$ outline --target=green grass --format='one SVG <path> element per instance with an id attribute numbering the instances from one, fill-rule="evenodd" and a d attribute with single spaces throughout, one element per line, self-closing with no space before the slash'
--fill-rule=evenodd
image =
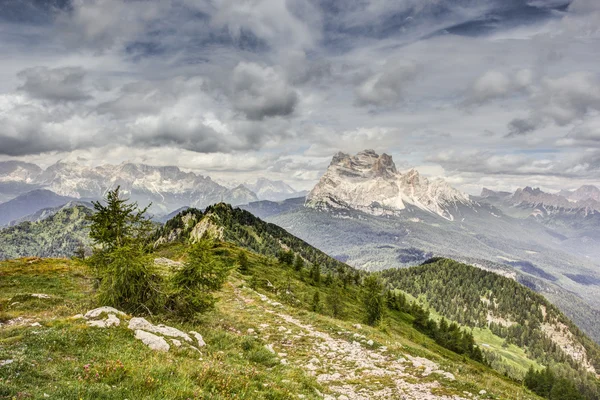
<path id="1" fill-rule="evenodd" d="M 0 399 L 43 398 L 45 394 L 58 399 L 289 399 L 304 395 L 306 399 L 318 398 L 316 391 L 332 393 L 326 385 L 321 385 L 301 367 L 313 357 L 313 338 L 302 337 L 286 348 L 286 335 L 275 329 L 281 322 L 275 314 L 266 312 L 256 293 L 248 287 L 252 277 L 234 271 L 220 294 L 216 309 L 203 315 L 194 322 L 180 322 L 164 317 L 149 318 L 154 323 L 164 323 L 187 331 L 196 330 L 202 334 L 207 344 L 200 352 L 172 347 L 168 353 L 152 352 L 133 337 L 133 332 L 126 328 L 126 317 L 119 328 L 101 329 L 88 327 L 83 320 L 74 320 L 69 317 L 95 307 L 93 279 L 84 265 L 76 261 L 57 259 L 21 259 L 0 263 L 0 321 L 21 317 L 31 319 L 27 324 L 0 327 L 0 360 L 13 359 L 13 363 L 0 368 Z M 374 347 L 387 346 L 389 354 L 398 357 L 408 354 L 431 359 L 456 376 L 456 381 L 448 381 L 433 375 L 418 379 L 440 381 L 439 394 L 477 394 L 482 388 L 497 398 L 510 399 L 536 399 L 517 383 L 481 365 L 440 347 L 427 337 L 412 328 L 409 315 L 399 313 L 389 314 L 379 328 L 364 326 L 360 329 L 353 328 L 356 323 L 363 323 L 357 288 L 352 286 L 345 291 L 343 320 L 307 311 L 315 289 L 321 290 L 323 300 L 332 289 L 323 286 L 313 287 L 304 273 L 284 270 L 272 259 L 248 253 L 251 272 L 258 282 L 258 291 L 285 305 L 277 309 L 336 338 L 340 332 L 360 332 L 375 342 Z M 185 245 L 173 245 L 158 250 L 157 255 L 182 260 Z M 266 349 L 264 345 L 274 343 L 285 350 L 292 364 L 282 365 L 279 357 Z M 239 249 L 225 243 L 216 251 L 233 263 Z M 368 388 L 379 388 L 389 384 L 387 379 L 357 382 Z M 30 298 L 31 293 L 51 294 L 51 299 Z M 340 335 L 351 343 L 352 335 Z M 291 285 L 291 296 L 283 291 Z M 286 329 L 298 330 L 294 325 L 286 325 Z M 30 326 L 33 321 L 41 323 L 39 327 Z M 256 334 L 248 333 L 251 328 Z"/>

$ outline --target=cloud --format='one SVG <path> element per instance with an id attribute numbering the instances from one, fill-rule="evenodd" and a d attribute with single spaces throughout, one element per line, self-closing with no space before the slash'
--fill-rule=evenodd
<path id="1" fill-rule="evenodd" d="M 530 119 L 524 118 L 526 119 L 520 118 L 516 118 L 508 123 L 509 132 L 507 135 L 507 137 L 522 135 L 532 132 L 537 129 L 539 124 L 535 121 Z"/>
<path id="2" fill-rule="evenodd" d="M 43 99 L 52 101 L 65 102 L 78 101 L 90 99 L 90 95 L 86 93 L 84 86 L 84 81 L 86 74 L 84 69 L 80 67 L 73 67 L 51 68 L 41 66 L 24 69 L 16 75 L 25 82 L 17 89 L 26 93 L 33 98 Z"/>
<path id="3" fill-rule="evenodd" d="M 264 67 L 256 63 L 242 62 L 235 67 L 233 72 L 232 83 L 232 102 L 235 110 L 242 112 L 251 120 L 261 120 L 267 117 L 288 116 L 292 114 L 298 102 L 298 93 L 287 82 L 284 76 L 272 67 Z"/>
<path id="4" fill-rule="evenodd" d="M 226 28 L 233 37 L 239 40 L 246 32 L 250 32 L 256 37 L 274 47 L 279 47 L 283 45 L 288 49 L 307 49 L 313 47 L 320 36 L 320 15 L 319 10 L 315 8 L 311 2 L 303 0 L 293 2 L 277 0 L 225 0 L 216 3 L 211 13 L 211 25 L 218 28 Z"/>
<path id="5" fill-rule="evenodd" d="M 528 69 L 522 69 L 514 73 L 509 74 L 496 70 L 491 70 L 486 72 L 475 81 L 467 94 L 466 104 L 470 105 L 477 104 L 482 104 L 495 99 L 498 99 L 524 92 L 529 89 L 532 83 L 532 71 Z"/>
<path id="6" fill-rule="evenodd" d="M 397 104 L 402 98 L 404 86 L 413 80 L 418 75 L 418 67 L 416 63 L 411 61 L 387 61 L 380 71 L 372 75 L 359 85 L 355 90 L 356 104 L 360 106 L 365 106 L 369 105 L 378 106 L 388 106 Z"/>
<path id="7" fill-rule="evenodd" d="M 70 8 L 59 12 L 56 18 L 56 25 L 61 36 L 69 46 L 82 47 L 88 47 L 103 51 L 117 45 L 123 45 L 142 36 L 147 28 L 166 14 L 172 3 L 168 1 L 153 1 L 133 0 L 129 1 L 115 0 L 72 0 Z"/>

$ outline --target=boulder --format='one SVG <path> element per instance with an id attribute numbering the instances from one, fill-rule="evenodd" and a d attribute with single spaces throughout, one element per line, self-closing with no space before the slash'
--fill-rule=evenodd
<path id="1" fill-rule="evenodd" d="M 132 330 L 143 330 L 149 332 L 155 333 L 170 337 L 177 338 L 181 338 L 188 342 L 192 342 L 191 337 L 187 334 L 175 328 L 160 324 L 161 325 L 154 325 L 149 322 L 145 319 L 140 317 L 133 317 L 129 322 L 128 328 Z"/>
<path id="2" fill-rule="evenodd" d="M 191 333 L 196 339 L 198 343 L 198 347 L 202 347 L 206 346 L 206 344 L 202 337 L 199 333 L 194 331 L 190 331 L 190 335 Z"/>
<path id="3" fill-rule="evenodd" d="M 120 320 L 113 314 L 109 314 L 107 318 L 103 320 L 96 320 L 88 321 L 87 323 L 89 326 L 101 328 L 107 328 L 113 326 L 119 326 L 120 324 Z"/>
<path id="4" fill-rule="evenodd" d="M 143 331 L 139 329 L 135 331 L 135 338 L 142 341 L 143 343 L 151 349 L 157 351 L 161 351 L 168 352 L 170 348 L 169 344 L 167 343 L 165 339 L 161 337 L 148 332 Z"/>
<path id="5" fill-rule="evenodd" d="M 105 307 L 101 307 L 88 311 L 84 316 L 84 318 L 89 319 L 97 318 L 98 317 L 103 313 L 119 315 L 125 316 L 126 314 L 123 312 L 111 307 L 103 306 Z"/>

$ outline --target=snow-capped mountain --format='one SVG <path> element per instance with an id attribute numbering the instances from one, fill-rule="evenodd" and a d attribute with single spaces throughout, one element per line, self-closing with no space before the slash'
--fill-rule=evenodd
<path id="1" fill-rule="evenodd" d="M 591 200 L 595 201 L 600 203 L 600 189 L 593 185 L 584 185 L 576 190 L 572 191 L 562 191 L 558 194 L 561 194 L 568 199 L 573 201 L 580 202 L 585 202 Z"/>
<path id="2" fill-rule="evenodd" d="M 152 203 L 153 213 L 166 212 L 185 206 L 202 208 L 214 203 L 222 201 L 234 204 L 242 204 L 258 200 L 257 196 L 251 191 L 243 186 L 229 189 L 216 183 L 210 178 L 190 172 L 185 172 L 174 166 L 159 167 L 142 164 L 124 163 L 117 165 L 104 165 L 96 167 L 89 167 L 73 163 L 59 162 L 43 170 L 39 169 L 38 173 L 25 174 L 20 172 L 17 176 L 14 167 L 11 177 L 16 177 L 11 181 L 13 185 L 17 183 L 23 184 L 22 191 L 12 193 L 18 195 L 30 190 L 42 188 L 49 190 L 59 195 L 79 199 L 101 199 L 108 190 L 120 185 L 123 194 L 138 202 L 143 206 Z"/>
<path id="3" fill-rule="evenodd" d="M 17 161 L 4 161 L 0 163 L 0 203 L 8 201 L 17 196 L 38 187 L 34 183 L 35 178 L 43 171 L 38 165 Z"/>
<path id="4" fill-rule="evenodd" d="M 386 154 L 378 155 L 374 150 L 365 150 L 353 156 L 340 152 L 334 156 L 328 169 L 307 197 L 306 206 L 314 208 L 337 209 L 354 209 L 374 215 L 396 215 L 410 205 L 438 215 L 449 220 L 454 220 L 453 210 L 458 205 L 470 206 L 474 204 L 467 195 L 455 189 L 441 179 L 430 180 L 422 176 L 414 168 L 404 173 L 397 171 L 391 156 Z"/>
<path id="5" fill-rule="evenodd" d="M 289 185 L 281 180 L 275 181 L 264 178 L 260 178 L 252 183 L 245 183 L 244 185 L 256 194 L 260 200 L 280 201 L 296 197 L 301 197 L 306 195 L 306 192 L 302 191 L 297 191 Z"/>

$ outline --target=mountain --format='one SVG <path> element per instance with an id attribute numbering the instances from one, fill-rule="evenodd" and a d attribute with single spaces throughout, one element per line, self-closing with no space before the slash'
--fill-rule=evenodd
<path id="1" fill-rule="evenodd" d="M 458 205 L 472 206 L 472 202 L 467 195 L 453 188 L 441 179 L 430 181 L 413 169 L 405 173 L 398 172 L 391 156 L 385 154 L 379 155 L 372 150 L 365 150 L 353 156 L 341 152 L 335 155 L 326 172 L 308 195 L 305 202 L 308 207 L 320 209 L 352 209 L 375 215 L 394 215 L 406 209 L 408 205 L 437 214 L 448 220 L 455 219 L 454 211 Z"/>
<path id="2" fill-rule="evenodd" d="M 292 235 L 280 227 L 266 222 L 247 211 L 224 203 L 220 203 L 215 205 L 207 207 L 204 212 L 193 208 L 185 210 L 166 222 L 156 235 L 155 247 L 163 244 L 177 242 L 195 242 L 207 236 L 232 243 L 236 245 L 266 256 L 277 256 L 283 251 L 292 251 L 308 262 L 321 265 L 325 270 L 350 273 L 349 267 L 300 239 Z"/>
<path id="3" fill-rule="evenodd" d="M 275 181 L 264 178 L 259 178 L 253 183 L 249 183 L 243 184 L 256 194 L 259 200 L 282 201 L 291 198 L 304 197 L 307 193 L 303 191 L 297 191 L 285 182 L 281 181 Z"/>
<path id="4" fill-rule="evenodd" d="M 37 188 L 35 181 L 35 178 L 43 171 L 40 167 L 34 164 L 17 161 L 0 161 L 0 203 L 11 199 L 19 195 Z"/>
<path id="5" fill-rule="evenodd" d="M 593 198 L 597 189 L 593 186 L 585 186 L 573 192 L 564 191 L 554 194 L 545 192 L 537 188 L 526 187 L 522 189 L 518 189 L 513 193 L 498 195 L 484 188 L 480 200 L 499 208 L 506 214 L 515 218 L 533 220 L 549 228 L 560 241 L 560 247 L 572 254 L 577 255 L 596 258 L 600 256 L 600 203 Z"/>
<path id="6" fill-rule="evenodd" d="M 33 222 L 27 221 L 0 230 L 0 260 L 13 258 L 34 256 L 39 257 L 60 257 L 71 256 L 80 245 L 86 245 L 90 244 L 89 233 L 85 217 L 91 213 L 91 209 L 83 205 L 68 204 L 54 210 L 48 211 L 46 217 Z"/>
<path id="7" fill-rule="evenodd" d="M 152 202 L 152 213 L 167 213 L 185 206 L 198 207 L 202 208 L 220 201 L 224 201 L 234 204 L 242 204 L 258 200 L 255 194 L 246 188 L 240 187 L 229 189 L 211 180 L 211 178 L 184 171 L 172 166 L 162 167 L 151 166 L 143 164 L 125 163 L 118 165 L 106 165 L 95 167 L 88 167 L 74 163 L 58 162 L 43 170 L 20 165 L 3 168 L 8 173 L 1 178 L 11 183 L 10 191 L 2 192 L 2 185 L 0 191 L 6 196 L 23 194 L 22 190 L 33 187 L 47 189 L 59 195 L 79 199 L 101 199 L 107 191 L 120 185 L 122 193 L 144 206 Z"/>
<path id="8" fill-rule="evenodd" d="M 53 207 L 65 204 L 74 199 L 72 198 L 59 195 L 51 191 L 42 189 L 38 189 L 18 196 L 10 201 L 0 204 L 0 226 L 7 225 L 12 221 L 36 212 L 44 208 Z"/>
<path id="9" fill-rule="evenodd" d="M 489 330 L 509 343 L 524 349 L 528 357 L 544 365 L 564 363 L 562 368 L 570 369 L 569 374 L 582 375 L 588 387 L 590 397 L 598 396 L 600 387 L 597 380 L 600 369 L 600 346 L 592 341 L 554 306 L 543 297 L 509 278 L 468 265 L 445 259 L 432 259 L 420 266 L 402 269 L 392 269 L 384 271 L 382 275 L 392 287 L 404 291 L 428 304 L 435 311 L 448 319 L 473 328 L 475 337 L 479 337 L 481 330 Z M 509 374 L 518 372 L 512 369 L 510 359 L 503 359 L 501 351 L 487 357 L 497 369 Z M 484 345 L 484 352 L 492 347 Z"/>
<path id="10" fill-rule="evenodd" d="M 600 189 L 595 186 L 591 185 L 582 185 L 579 189 L 572 191 L 565 191 L 561 192 L 564 196 L 570 200 L 577 202 L 591 200 L 598 202 L 600 202 Z"/>
<path id="11" fill-rule="evenodd" d="M 545 223 L 543 219 L 530 217 L 534 208 L 515 206 L 509 201 L 504 204 L 504 198 L 513 194 L 487 192 L 487 198 L 469 198 L 444 184 L 439 184 L 444 190 L 434 190 L 435 185 L 412 172 L 398 173 L 390 157 L 366 151 L 353 157 L 341 153 L 334 157 L 328 170 L 308 196 L 305 204 L 298 202 L 257 202 L 242 207 L 261 216 L 336 258 L 357 268 L 371 271 L 416 265 L 433 256 L 447 257 L 480 266 L 501 264 L 511 269 L 520 282 L 537 282 L 531 286 L 558 306 L 589 335 L 600 343 L 600 324 L 594 316 L 600 311 L 600 280 L 600 246 L 584 244 L 595 243 L 599 231 L 591 218 L 585 236 L 576 236 L 573 228 L 568 232 Z M 523 196 L 538 197 L 537 191 L 527 189 L 520 192 Z"/>

